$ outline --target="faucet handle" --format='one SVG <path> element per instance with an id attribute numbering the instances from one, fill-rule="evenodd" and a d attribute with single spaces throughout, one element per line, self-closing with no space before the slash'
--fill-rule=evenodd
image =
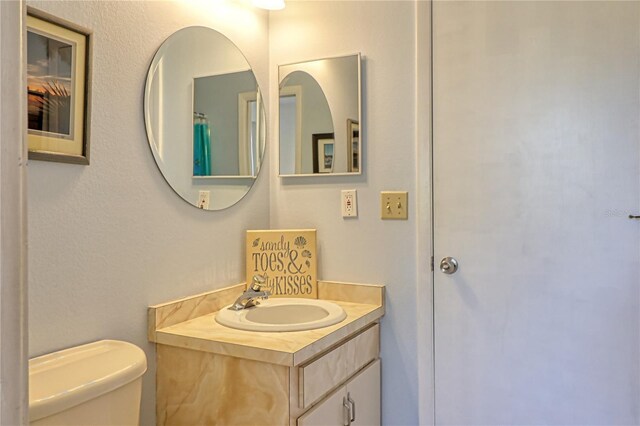
<path id="1" fill-rule="evenodd" d="M 265 284 L 266 283 L 266 279 L 265 275 L 255 274 L 252 279 L 252 282 L 250 286 L 250 289 L 254 291 L 260 291 L 261 286 Z"/>

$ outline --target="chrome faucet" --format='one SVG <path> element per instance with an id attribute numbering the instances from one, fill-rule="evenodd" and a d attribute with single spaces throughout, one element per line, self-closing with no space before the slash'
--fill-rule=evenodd
<path id="1" fill-rule="evenodd" d="M 260 302 L 256 299 L 266 299 L 270 296 L 270 292 L 261 290 L 262 285 L 266 282 L 265 276 L 259 275 L 254 275 L 251 283 L 248 287 L 229 309 L 231 310 L 238 311 L 255 306 Z"/>

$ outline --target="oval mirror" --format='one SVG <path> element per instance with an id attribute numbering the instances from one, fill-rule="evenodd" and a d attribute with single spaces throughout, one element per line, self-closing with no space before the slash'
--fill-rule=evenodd
<path id="1" fill-rule="evenodd" d="M 204 27 L 187 27 L 171 35 L 161 46 L 153 59 L 147 75 L 144 102 L 145 126 L 150 147 L 159 169 L 171 188 L 182 198 L 195 207 L 210 210 L 221 210 L 238 202 L 251 188 L 260 170 L 264 152 L 266 136 L 266 121 L 261 94 L 251 67 L 242 53 L 228 38 L 212 29 Z"/>
<path id="2" fill-rule="evenodd" d="M 295 176 L 361 174 L 361 148 L 362 144 L 360 136 L 361 100 L 361 76 L 360 54 L 330 58 L 279 66 L 279 174 L 284 177 Z"/>

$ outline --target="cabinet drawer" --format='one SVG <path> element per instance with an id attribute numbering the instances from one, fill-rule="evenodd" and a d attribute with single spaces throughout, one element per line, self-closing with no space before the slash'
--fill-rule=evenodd
<path id="1" fill-rule="evenodd" d="M 379 324 L 374 325 L 337 347 L 316 359 L 299 367 L 298 375 L 299 381 L 299 407 L 304 408 L 308 407 L 326 395 L 362 368 L 378 357 L 379 351 Z"/>

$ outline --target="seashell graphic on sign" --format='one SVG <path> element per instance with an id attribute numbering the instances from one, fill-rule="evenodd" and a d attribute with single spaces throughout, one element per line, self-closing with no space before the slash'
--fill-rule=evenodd
<path id="1" fill-rule="evenodd" d="M 300 236 L 299 236 L 295 239 L 294 243 L 298 249 L 302 249 L 306 245 L 307 241 L 304 237 Z"/>
<path id="2" fill-rule="evenodd" d="M 305 230 L 247 230 L 246 239 L 246 276 L 248 280 L 255 275 L 260 274 L 265 276 L 266 282 L 263 288 L 271 292 L 272 297 L 288 297 L 317 298 L 317 268 L 316 245 L 316 229 L 307 229 Z"/>

